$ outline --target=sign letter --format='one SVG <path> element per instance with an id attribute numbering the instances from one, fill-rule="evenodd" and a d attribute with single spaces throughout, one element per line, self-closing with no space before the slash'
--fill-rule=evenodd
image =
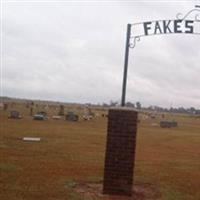
<path id="1" fill-rule="evenodd" d="M 169 26 L 171 22 L 171 21 L 170 19 L 167 23 L 167 21 L 163 21 L 163 27 L 164 33 L 172 33 L 172 32 Z"/>
<path id="2" fill-rule="evenodd" d="M 148 30 L 152 28 L 147 25 L 151 25 L 153 23 L 151 22 L 146 22 L 144 23 L 143 23 L 145 35 L 146 35 L 150 34 L 148 32 Z"/>
<path id="3" fill-rule="evenodd" d="M 182 31 L 178 28 L 181 28 L 181 25 L 180 25 L 182 21 L 183 20 L 175 20 L 174 23 L 174 33 L 182 33 Z"/>
<path id="4" fill-rule="evenodd" d="M 193 22 L 195 21 L 188 20 L 186 21 L 185 22 L 185 27 L 188 29 L 184 32 L 187 33 L 193 33 L 194 31 Z"/>
<path id="5" fill-rule="evenodd" d="M 162 34 L 162 31 L 158 21 L 156 21 L 154 34 L 157 34 L 157 30 L 159 30 L 160 34 Z"/>

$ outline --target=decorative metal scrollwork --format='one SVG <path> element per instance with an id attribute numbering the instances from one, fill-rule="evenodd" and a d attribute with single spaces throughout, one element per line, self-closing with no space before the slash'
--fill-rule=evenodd
<path id="1" fill-rule="evenodd" d="M 196 12 L 200 12 L 200 9 L 196 9 L 199 7 L 196 8 L 191 10 L 187 13 L 184 15 L 182 13 L 178 13 L 176 16 L 177 19 L 180 20 L 185 20 L 191 13 Z M 195 18 L 194 21 L 200 22 L 200 14 L 195 14 Z"/>
<path id="2" fill-rule="evenodd" d="M 129 44 L 130 49 L 131 48 L 133 48 L 137 45 L 135 44 L 140 41 L 140 36 L 137 36 L 129 38 L 131 39 L 131 40 Z"/>
<path id="3" fill-rule="evenodd" d="M 138 26 L 142 25 L 144 26 L 145 23 L 150 25 L 151 23 L 154 24 L 154 32 L 150 33 L 146 33 L 147 31 L 143 33 L 142 31 L 139 35 L 129 34 L 132 36 L 129 36 L 129 48 L 135 48 L 136 44 L 141 40 L 141 38 L 148 35 L 149 36 L 165 34 L 180 33 L 190 33 L 198 35 L 200 35 L 200 33 L 198 32 L 193 31 L 193 29 L 192 28 L 190 32 L 182 31 L 176 32 L 174 28 L 174 32 L 172 29 L 170 29 L 169 25 L 171 21 L 176 21 L 178 20 L 183 21 L 187 19 L 193 13 L 195 18 L 190 20 L 196 22 L 200 23 L 200 5 L 196 5 L 194 9 L 191 10 L 185 14 L 181 13 L 178 13 L 175 20 L 156 20 L 148 22 L 142 22 L 130 24 L 132 28 L 132 26 Z M 160 23 L 163 23 L 162 25 L 166 28 L 163 30 L 161 30 Z M 164 21 L 165 22 L 167 23 L 164 24 Z M 150 28 L 150 27 L 148 28 L 149 30 Z M 155 28 L 156 26 L 157 28 L 157 29 Z M 196 24 L 198 23 L 193 23 Z M 145 30 L 145 27 L 143 27 L 144 28 Z M 190 27 L 193 28 L 195 27 Z M 146 27 L 147 29 L 147 25 Z M 168 33 L 167 31 L 168 29 Z M 157 32 L 158 30 L 158 34 Z"/>

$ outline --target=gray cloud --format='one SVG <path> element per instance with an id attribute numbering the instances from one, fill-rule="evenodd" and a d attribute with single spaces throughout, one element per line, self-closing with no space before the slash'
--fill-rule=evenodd
<path id="1" fill-rule="evenodd" d="M 174 18 L 178 12 L 186 13 L 190 8 L 191 10 L 198 1 L 188 1 L 158 2 L 154 1 L 150 2 L 143 1 L 134 3 L 128 2 L 120 2 L 105 1 L 105 2 L 88 3 L 73 2 L 60 3 L 3 3 L 3 59 L 3 95 L 10 96 L 47 99 L 78 102 L 90 102 L 99 103 L 104 101 L 109 102 L 111 99 L 120 101 L 123 70 L 124 52 L 126 28 L 126 23 L 140 22 L 149 20 Z M 137 44 L 136 48 L 130 50 L 127 96 L 127 101 L 140 101 L 145 105 L 153 105 L 170 106 L 172 102 L 174 106 L 191 106 L 200 107 L 200 80 L 198 77 L 200 73 L 199 61 L 200 53 L 199 43 L 200 37 L 195 35 L 169 35 L 165 36 L 157 36 L 142 38 Z"/>

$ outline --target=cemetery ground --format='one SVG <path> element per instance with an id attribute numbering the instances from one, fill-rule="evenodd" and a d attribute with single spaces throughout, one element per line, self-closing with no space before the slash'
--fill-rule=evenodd
<path id="1" fill-rule="evenodd" d="M 101 117 L 102 110 L 96 110 L 100 115 L 89 121 L 84 121 L 81 119 L 77 122 L 71 122 L 63 120 L 56 120 L 50 119 L 42 121 L 37 121 L 33 120 L 25 106 L 20 105 L 17 109 L 22 113 L 22 119 L 8 119 L 9 111 L 0 111 L 0 171 L 0 200 L 7 200 L 89 200 L 97 200 L 101 199 L 112 200 L 121 198 L 98 195 L 92 192 L 85 191 L 84 188 L 89 184 L 98 186 L 102 184 L 103 176 L 107 128 L 107 117 Z M 156 125 L 161 118 L 141 120 L 138 126 L 134 184 L 139 185 L 143 188 L 154 188 L 159 194 L 157 199 L 164 200 L 200 200 L 200 118 L 184 115 L 168 115 L 166 118 L 172 117 L 178 121 L 178 127 L 174 128 L 161 128 Z M 42 141 L 36 142 L 22 141 L 22 137 L 40 137 Z M 84 186 L 77 192 L 76 187 L 80 185 Z M 47 115 L 51 116 L 53 111 L 49 110 Z M 154 200 L 150 197 L 146 199 Z M 131 199 L 127 197 L 122 199 Z M 145 199 L 141 195 L 141 199 Z"/>

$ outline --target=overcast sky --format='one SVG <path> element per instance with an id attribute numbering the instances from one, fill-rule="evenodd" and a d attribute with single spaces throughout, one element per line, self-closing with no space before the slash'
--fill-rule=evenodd
<path id="1" fill-rule="evenodd" d="M 200 1 L 164 1 L 111 1 L 76 1 L 72 2 L 68 1 L 12 1 L 6 0 L 1 5 L 1 17 L 2 21 L 1 32 L 1 69 L 2 91 L 1 95 L 5 96 L 63 101 L 67 102 L 96 103 L 108 102 L 111 100 L 120 101 L 121 97 L 124 59 L 126 30 L 127 23 L 132 23 L 162 19 L 175 19 L 178 12 L 185 14 L 197 4 L 200 5 Z M 168 107 L 173 106 L 195 107 L 200 109 L 200 35 L 183 34 L 142 37 L 134 49 L 130 49 L 127 88 L 127 101 L 135 102 L 140 101 L 144 106 L 155 105 Z M 196 13 L 192 13 L 188 18 L 194 20 Z"/>

